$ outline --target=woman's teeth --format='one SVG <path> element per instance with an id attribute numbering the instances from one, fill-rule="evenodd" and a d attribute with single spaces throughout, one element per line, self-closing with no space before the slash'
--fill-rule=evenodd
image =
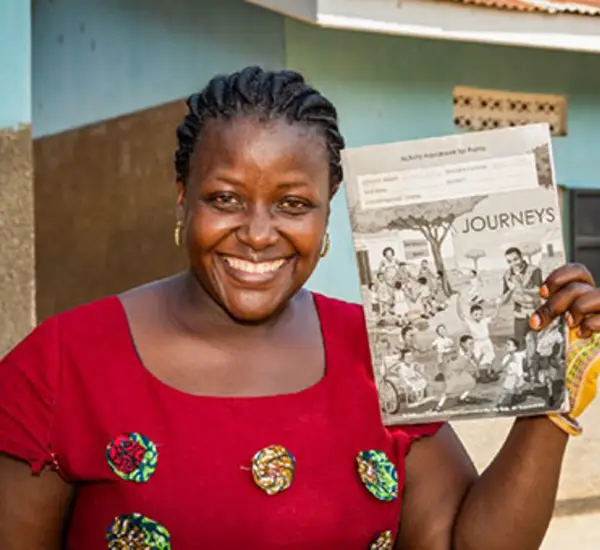
<path id="1" fill-rule="evenodd" d="M 224 257 L 224 260 L 234 269 L 248 273 L 257 274 L 272 273 L 282 267 L 286 260 L 282 259 L 264 262 L 252 262 L 233 257 Z"/>

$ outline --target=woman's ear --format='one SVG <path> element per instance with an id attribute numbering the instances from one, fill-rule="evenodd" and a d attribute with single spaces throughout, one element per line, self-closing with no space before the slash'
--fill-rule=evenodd
<path id="1" fill-rule="evenodd" d="M 185 193 L 185 186 L 179 181 L 176 183 L 177 187 L 177 197 L 176 201 L 177 207 L 177 219 L 182 220 L 184 215 Z"/>

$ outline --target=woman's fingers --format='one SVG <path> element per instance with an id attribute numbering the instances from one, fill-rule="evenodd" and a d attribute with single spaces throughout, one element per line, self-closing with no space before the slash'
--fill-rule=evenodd
<path id="1" fill-rule="evenodd" d="M 594 288 L 577 297 L 568 309 L 567 322 L 571 327 L 579 326 L 587 317 L 595 315 L 600 315 L 600 289 Z"/>
<path id="2" fill-rule="evenodd" d="M 572 283 L 581 283 L 590 285 L 596 287 L 593 277 L 587 268 L 581 264 L 571 263 L 557 269 L 551 273 L 542 286 L 540 290 L 540 295 L 544 298 L 549 298 L 565 286 Z"/>
<path id="3" fill-rule="evenodd" d="M 595 286 L 584 282 L 570 282 L 552 294 L 545 304 L 539 308 L 535 314 L 530 318 L 530 325 L 533 330 L 542 330 L 556 317 L 563 315 L 569 310 L 573 316 L 572 311 L 574 304 L 588 294 L 598 295 L 598 290 Z M 600 315 L 600 302 L 597 302 L 597 298 L 591 299 L 587 299 L 582 302 L 582 306 L 577 310 L 577 318 L 581 321 L 585 315 L 582 311 L 581 307 L 592 308 L 592 313 L 595 306 Z M 573 326 L 577 326 L 578 323 L 574 323 L 575 319 L 566 319 L 570 322 L 573 321 Z"/>
<path id="4" fill-rule="evenodd" d="M 579 326 L 579 336 L 582 338 L 589 338 L 596 332 L 600 332 L 600 313 L 595 315 L 589 316 L 584 319 Z"/>

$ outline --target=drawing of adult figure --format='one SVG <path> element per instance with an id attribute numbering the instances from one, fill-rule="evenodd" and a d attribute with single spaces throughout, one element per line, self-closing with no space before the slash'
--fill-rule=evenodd
<path id="1" fill-rule="evenodd" d="M 541 304 L 541 299 L 539 295 L 539 290 L 542 283 L 542 274 L 540 268 L 526 262 L 520 249 L 516 247 L 506 249 L 505 257 L 509 267 L 503 277 L 503 288 L 500 303 L 513 302 L 514 330 L 513 338 L 517 341 L 520 350 L 525 347 L 525 337 L 530 330 L 529 323 L 529 318 Z"/>
<path id="2" fill-rule="evenodd" d="M 391 247 L 387 246 L 382 252 L 383 256 L 379 266 L 378 273 L 382 275 L 385 282 L 388 286 L 393 288 L 394 284 L 397 279 L 399 271 L 399 262 L 395 254 L 395 250 Z"/>

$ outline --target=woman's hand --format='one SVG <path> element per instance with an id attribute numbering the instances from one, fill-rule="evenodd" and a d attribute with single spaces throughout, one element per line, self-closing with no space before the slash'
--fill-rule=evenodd
<path id="1" fill-rule="evenodd" d="M 550 324 L 555 317 L 565 314 L 565 319 L 569 327 L 573 329 L 579 329 L 581 338 L 590 338 L 594 332 L 600 331 L 600 289 L 596 288 L 593 276 L 585 267 L 579 264 L 568 264 L 551 273 L 540 289 L 540 295 L 547 300 L 531 318 L 530 323 L 533 330 L 541 330 Z"/>
<path id="2" fill-rule="evenodd" d="M 570 401 L 570 413 L 549 415 L 550 419 L 560 428 L 571 435 L 580 435 L 581 428 L 576 420 L 583 412 L 596 396 L 597 377 L 600 371 L 600 289 L 596 288 L 593 276 L 584 266 L 577 264 L 569 264 L 554 271 L 547 279 L 540 289 L 540 295 L 547 300 L 530 319 L 531 328 L 536 331 L 543 330 L 558 316 L 564 315 L 569 329 L 566 364 L 567 389 Z"/>

